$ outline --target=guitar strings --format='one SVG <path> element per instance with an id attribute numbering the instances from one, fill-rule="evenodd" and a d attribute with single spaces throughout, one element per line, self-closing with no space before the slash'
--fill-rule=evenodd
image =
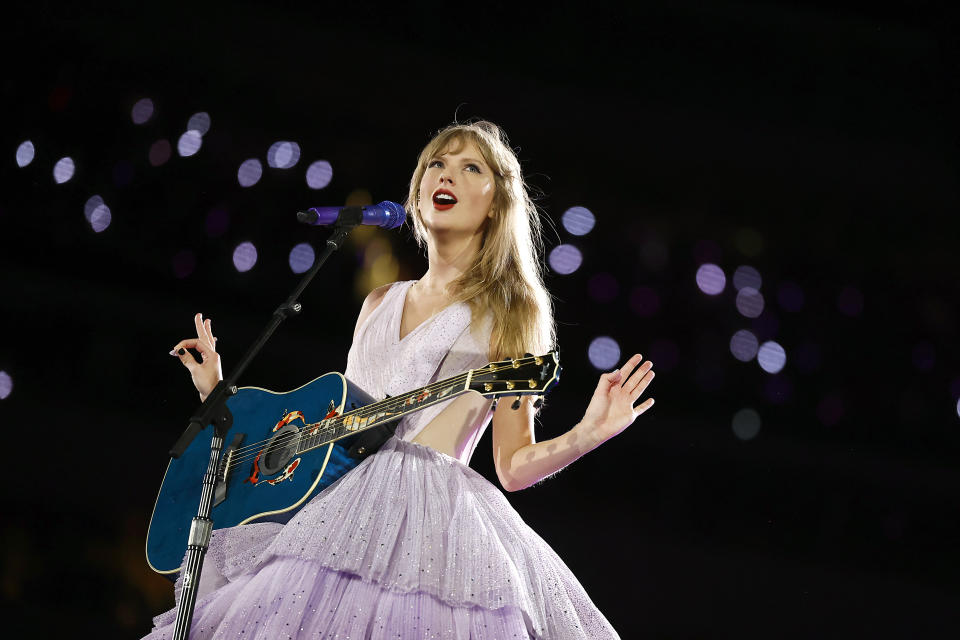
<path id="1" fill-rule="evenodd" d="M 470 372 L 466 372 L 444 380 L 433 383 L 415 391 L 407 394 L 368 405 L 332 418 L 333 423 L 325 427 L 321 427 L 317 432 L 307 437 L 316 439 L 334 435 L 338 437 L 352 435 L 352 432 L 337 434 L 338 430 L 346 418 L 351 417 L 359 419 L 380 413 L 386 412 L 403 407 L 407 400 L 427 391 L 431 393 L 450 384 L 456 384 L 466 379 Z M 262 445 L 269 443 L 270 438 L 235 450 L 229 465 L 225 469 L 230 470 L 255 458 L 262 449 Z M 473 371 L 478 372 L 482 369 L 486 373 L 498 372 L 503 370 L 516 368 L 511 364 L 492 368 L 485 367 Z M 301 428 L 295 434 L 291 433 L 285 440 L 290 440 L 296 435 L 302 435 L 304 431 L 322 422 L 310 423 Z M 303 453 L 327 444 L 329 440 L 297 452 Z M 237 451 L 241 452 L 240 457 L 235 456 Z"/>
<path id="2" fill-rule="evenodd" d="M 318 444 L 296 453 L 304 453 L 331 442 L 322 440 L 330 436 L 336 437 L 349 435 L 354 432 L 338 433 L 347 417 L 352 417 L 358 420 L 374 415 L 402 409 L 409 399 L 426 392 L 430 394 L 443 387 L 462 382 L 469 376 L 470 371 L 453 377 L 433 383 L 408 394 L 373 403 L 329 419 L 332 423 L 305 437 L 321 440 Z M 272 438 L 233 450 L 229 464 L 223 470 L 228 471 L 255 458 Z M 295 434 L 291 432 L 287 438 L 280 437 L 281 440 L 290 440 L 296 435 L 302 437 L 307 430 L 323 422 L 322 420 L 299 428 Z M 515 368 L 512 364 L 496 367 L 485 367 L 472 371 L 487 373 L 492 373 Z M 366 430 L 366 426 L 356 431 Z"/>

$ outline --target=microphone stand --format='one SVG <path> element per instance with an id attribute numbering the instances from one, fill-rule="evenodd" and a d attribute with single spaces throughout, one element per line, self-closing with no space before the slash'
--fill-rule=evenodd
<path id="1" fill-rule="evenodd" d="M 232 425 L 233 418 L 226 404 L 227 398 L 237 392 L 236 381 L 284 320 L 300 313 L 302 307 L 297 299 L 333 251 L 339 248 L 352 229 L 362 222 L 362 209 L 358 207 L 347 207 L 342 209 L 325 249 L 285 302 L 274 311 L 270 321 L 230 374 L 216 385 L 194 416 L 190 417 L 187 428 L 168 453 L 177 459 L 188 447 L 201 430 L 209 424 L 214 426 L 208 467 L 202 479 L 203 486 L 197 514 L 192 520 L 183 570 L 181 594 L 172 639 L 187 640 L 194 612 L 203 564 L 213 529 L 211 514 L 216 482 L 218 462 L 226 434 Z"/>

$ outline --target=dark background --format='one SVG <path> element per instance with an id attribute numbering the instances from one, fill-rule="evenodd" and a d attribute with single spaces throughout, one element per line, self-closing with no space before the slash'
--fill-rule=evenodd
<path id="1" fill-rule="evenodd" d="M 558 551 L 623 637 L 956 637 L 957 626 L 960 354 L 957 345 L 957 50 L 954 17 L 932 2 L 712 2 L 405 5 L 388 9 L 333 3 L 135 4 L 76 8 L 35 1 L 3 18 L 3 126 L 0 130 L 0 368 L 14 381 L 0 416 L 9 443 L 1 472 L 3 632 L 138 638 L 173 600 L 169 583 L 146 567 L 142 543 L 170 448 L 197 401 L 186 372 L 166 352 L 192 332 L 192 313 L 211 316 L 228 367 L 298 280 L 286 263 L 289 249 L 304 240 L 321 249 L 326 231 L 297 226 L 292 213 L 306 206 L 403 199 L 418 151 L 434 131 L 456 118 L 490 118 L 508 131 L 552 230 L 546 248 L 571 241 L 583 251 L 584 265 L 572 275 L 550 274 L 565 373 L 542 415 L 539 437 L 560 435 L 581 416 L 598 375 L 586 348 L 600 334 L 654 359 L 656 407 L 621 435 L 541 486 L 507 496 L 527 521 Z M 352 328 L 365 290 L 370 242 L 381 242 L 396 257 L 398 279 L 418 278 L 427 265 L 407 230 L 357 234 L 302 297 L 305 313 L 284 326 L 242 382 L 283 390 L 344 366 Z M 785 346 L 788 364 L 775 376 L 730 355 L 729 336 L 744 327 Z M 198 154 L 153 167 L 146 158 L 154 140 L 177 140 L 196 111 L 209 111 L 213 123 Z M 254 188 L 238 187 L 237 167 L 278 140 L 296 140 L 304 155 L 293 170 L 268 169 Z M 763 273 L 764 315 L 753 321 L 738 314 L 729 277 L 743 263 Z M 559 222 L 570 206 L 587 206 L 598 218 L 592 234 L 573 238 Z M 722 295 L 705 296 L 694 278 L 703 261 L 719 264 L 729 279 Z M 110 228 L 94 234 L 82 210 L 92 194 L 100 194 L 113 211 Z M 321 157 L 333 165 L 334 180 L 321 192 L 305 186 L 304 168 Z M 731 428 L 734 414 L 748 406 L 762 417 L 759 434 L 742 441 Z M 256 243 L 260 259 L 249 273 L 233 269 L 231 251 L 244 239 Z M 639 285 L 659 294 L 659 309 L 636 313 L 629 300 Z M 778 286 L 800 286 L 805 304 L 793 313 L 778 303 Z M 144 96 L 153 99 L 157 112 L 144 126 L 131 123 L 131 107 Z M 77 162 L 73 180 L 55 185 L 51 167 L 67 154 Z M 230 226 L 216 238 L 204 230 L 211 210 L 226 211 Z M 495 482 L 486 434 L 472 465 Z M 28 138 L 38 149 L 33 163 L 20 169 L 14 152 Z M 175 275 L 173 257 L 195 263 L 186 278 Z M 843 302 L 852 289 L 863 296 L 859 314 Z"/>

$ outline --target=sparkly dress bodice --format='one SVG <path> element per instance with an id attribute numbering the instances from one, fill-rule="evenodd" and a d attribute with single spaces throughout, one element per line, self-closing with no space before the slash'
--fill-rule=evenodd
<path id="1" fill-rule="evenodd" d="M 406 293 L 415 281 L 393 283 L 378 305 L 360 326 L 349 352 L 345 376 L 376 399 L 399 395 L 471 369 L 487 365 L 491 324 L 489 316 L 473 323 L 470 307 L 462 302 L 449 305 L 422 323 L 401 339 L 399 334 Z M 453 400 L 447 400 L 402 418 L 395 436 L 406 441 L 411 441 Z M 482 411 L 461 437 L 453 452 L 445 452 L 468 464 L 478 441 L 493 414 L 489 411 Z"/>

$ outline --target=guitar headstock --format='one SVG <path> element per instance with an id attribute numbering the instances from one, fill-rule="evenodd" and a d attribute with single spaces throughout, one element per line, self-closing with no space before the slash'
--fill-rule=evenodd
<path id="1" fill-rule="evenodd" d="M 558 382 L 561 371 L 557 351 L 540 356 L 528 356 L 521 358 L 504 360 L 490 363 L 482 368 L 472 370 L 469 382 L 469 388 L 485 396 L 497 398 L 501 396 L 532 395 L 543 395 Z"/>

